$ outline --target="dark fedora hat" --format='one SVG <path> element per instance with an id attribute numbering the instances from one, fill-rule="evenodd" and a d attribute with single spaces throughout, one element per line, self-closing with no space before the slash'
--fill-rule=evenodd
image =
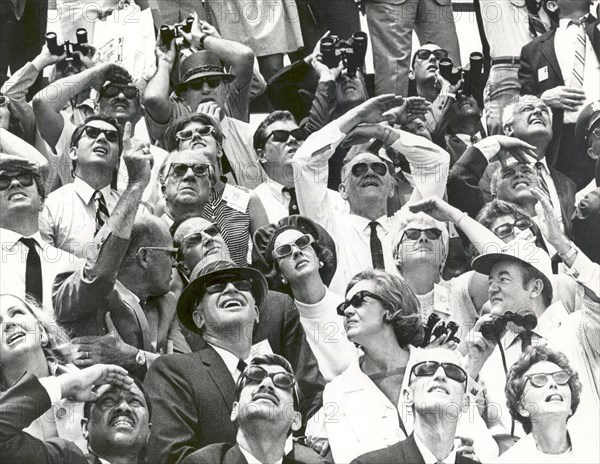
<path id="1" fill-rule="evenodd" d="M 180 66 L 180 73 L 179 86 L 200 78 L 215 77 L 220 77 L 226 82 L 230 82 L 234 80 L 236 76 L 232 74 L 225 72 L 223 64 L 217 55 L 207 50 L 201 50 L 190 55 L 184 59 Z"/>
<path id="2" fill-rule="evenodd" d="M 185 288 L 180 297 L 177 304 L 177 311 L 178 317 L 183 326 L 194 332 L 199 333 L 199 329 L 196 325 L 192 317 L 195 310 L 197 300 L 205 293 L 205 283 L 221 277 L 225 281 L 231 277 L 246 279 L 252 281 L 252 294 L 259 309 L 259 311 L 267 295 L 268 288 L 266 280 L 262 273 L 254 269 L 239 267 L 232 262 L 224 261 L 216 261 L 208 264 L 201 262 L 194 269 L 191 275 L 189 285 Z"/>

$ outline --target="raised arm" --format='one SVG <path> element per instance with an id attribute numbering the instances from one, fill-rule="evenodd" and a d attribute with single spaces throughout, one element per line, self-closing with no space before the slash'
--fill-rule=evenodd
<path id="1" fill-rule="evenodd" d="M 172 41 L 169 47 L 163 44 L 159 37 L 155 50 L 157 64 L 157 68 L 153 77 L 149 80 L 144 92 L 143 99 L 146 111 L 153 120 L 160 124 L 165 124 L 169 122 L 171 118 L 171 107 L 169 99 L 170 91 L 170 76 L 176 57 L 176 48 L 175 41 Z"/>

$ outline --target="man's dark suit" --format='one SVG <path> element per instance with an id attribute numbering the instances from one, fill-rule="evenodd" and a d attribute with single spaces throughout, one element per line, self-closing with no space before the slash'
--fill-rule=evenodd
<path id="1" fill-rule="evenodd" d="M 519 79 L 521 86 L 521 95 L 535 95 L 539 97 L 546 91 L 566 84 L 558 62 L 554 46 L 554 40 L 557 29 L 554 29 L 534 39 L 522 48 L 520 60 Z M 564 110 L 553 109 L 553 129 L 554 133 L 553 144 L 558 147 L 557 155 L 547 156 L 549 162 L 576 182 L 579 190 L 593 179 L 594 162 L 587 155 L 584 150 L 573 151 L 575 142 L 574 135 L 574 125 L 566 125 L 567 129 L 563 131 Z M 590 15 L 586 24 L 586 30 L 588 38 L 591 42 L 597 58 L 600 62 L 600 20 L 594 18 Z"/>
<path id="2" fill-rule="evenodd" d="M 2 463 L 76 464 L 101 464 L 99 459 L 93 455 L 85 455 L 75 443 L 59 438 L 54 438 L 44 441 L 38 439 L 23 431 L 35 420 L 51 408 L 50 398 L 47 392 L 36 377 L 30 374 L 25 374 L 16 384 L 0 396 L 0 454 Z"/>
<path id="3" fill-rule="evenodd" d="M 231 445 L 223 443 L 210 445 L 189 455 L 181 464 L 248 464 L 248 462 L 242 453 L 238 445 Z M 284 455 L 282 464 L 300 464 L 299 461 L 294 460 Z"/>
<path id="4" fill-rule="evenodd" d="M 407 439 L 385 448 L 377 450 L 364 454 L 353 460 L 351 464 L 426 464 L 414 439 L 414 434 L 411 434 Z M 455 461 L 456 464 L 475 464 L 476 461 L 457 454 Z"/>

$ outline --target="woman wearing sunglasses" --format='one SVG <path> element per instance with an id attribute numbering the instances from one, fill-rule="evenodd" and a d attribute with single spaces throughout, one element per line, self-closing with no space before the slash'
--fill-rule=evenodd
<path id="1" fill-rule="evenodd" d="M 336 307 L 344 301 L 342 297 L 330 291 L 327 287 L 335 274 L 337 261 L 335 244 L 329 234 L 320 226 L 306 217 L 294 215 L 259 229 L 254 236 L 255 249 L 260 256 L 254 266 L 264 271 L 271 290 L 288 294 L 293 298 L 308 342 L 319 364 L 319 369 L 326 381 L 330 381 L 345 370 L 349 364 L 359 354 L 354 346 L 346 337 L 342 318 L 336 314 Z"/>
<path id="2" fill-rule="evenodd" d="M 527 349 L 509 371 L 505 390 L 508 408 L 513 419 L 519 421 L 528 434 L 507 451 L 501 455 L 497 462 L 502 463 L 545 463 L 552 462 L 569 463 L 600 462 L 598 451 L 598 436 L 592 436 L 585 430 L 573 430 L 568 423 L 569 419 L 576 411 L 579 406 L 582 386 L 577 373 L 571 367 L 568 359 L 562 352 L 554 350 L 544 345 L 533 345 Z M 596 410 L 589 414 L 597 414 Z"/>

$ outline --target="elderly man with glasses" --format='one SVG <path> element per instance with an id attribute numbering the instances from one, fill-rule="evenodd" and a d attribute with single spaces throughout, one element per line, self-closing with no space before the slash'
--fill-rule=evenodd
<path id="1" fill-rule="evenodd" d="M 189 348 L 182 335 L 175 314 L 176 297 L 170 292 L 171 273 L 176 250 L 166 227 L 160 219 L 150 215 L 136 215 L 141 198 L 151 176 L 152 157 L 147 146 L 138 142 L 123 155 L 130 173 L 128 186 L 119 199 L 114 209 L 92 243 L 96 255 L 74 269 L 57 276 L 54 287 L 53 302 L 58 322 L 76 337 L 72 340 L 78 347 L 78 357 L 74 363 L 82 368 L 97 363 L 113 363 L 123 367 L 142 379 L 149 364 L 162 353 L 189 352 Z"/>

